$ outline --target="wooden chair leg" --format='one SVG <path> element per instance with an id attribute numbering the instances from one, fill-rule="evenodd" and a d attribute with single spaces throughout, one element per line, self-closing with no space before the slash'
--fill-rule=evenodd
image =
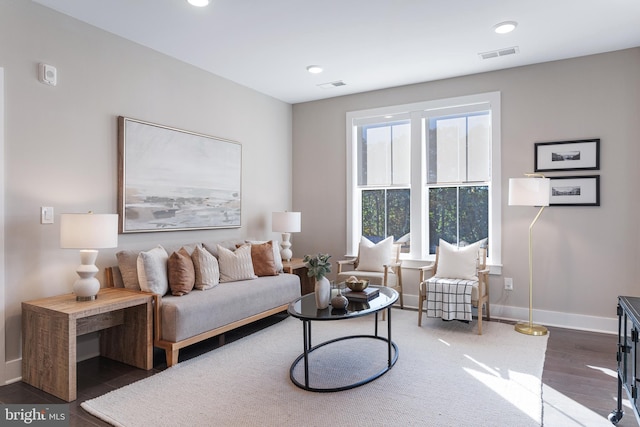
<path id="1" fill-rule="evenodd" d="M 402 275 L 402 269 L 398 267 L 397 272 L 396 282 L 400 295 L 399 294 L 400 301 L 400 305 L 401 309 L 404 309 L 403 296 Z"/>
<path id="2" fill-rule="evenodd" d="M 490 315 L 490 306 L 488 298 L 485 302 L 486 306 L 485 305 L 486 320 L 489 321 L 491 320 Z"/>
<path id="3" fill-rule="evenodd" d="M 419 295 L 418 314 L 418 326 L 421 326 L 422 321 L 423 309 L 423 299 L 421 294 Z"/>
<path id="4" fill-rule="evenodd" d="M 483 309 L 482 310 L 483 305 L 484 304 L 480 302 L 478 305 L 478 335 L 482 335 L 482 323 L 483 317 L 482 313 Z"/>

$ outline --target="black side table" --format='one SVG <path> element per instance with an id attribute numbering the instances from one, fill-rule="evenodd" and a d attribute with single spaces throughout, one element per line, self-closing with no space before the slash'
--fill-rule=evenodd
<path id="1" fill-rule="evenodd" d="M 624 389 L 630 402 L 637 421 L 640 425 L 640 419 L 638 403 L 638 384 L 640 381 L 638 369 L 640 367 L 638 361 L 638 346 L 640 331 L 640 298 L 634 297 L 619 296 L 618 301 L 617 313 L 618 317 L 618 342 L 617 361 L 618 389 L 617 408 L 612 411 L 608 417 L 609 421 L 615 425 L 622 419 L 624 412 L 622 409 L 622 390 Z"/>

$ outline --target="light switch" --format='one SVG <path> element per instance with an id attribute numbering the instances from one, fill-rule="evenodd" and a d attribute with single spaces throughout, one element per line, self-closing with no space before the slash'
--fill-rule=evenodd
<path id="1" fill-rule="evenodd" d="M 41 224 L 53 224 L 54 222 L 54 208 L 52 207 L 41 207 Z"/>

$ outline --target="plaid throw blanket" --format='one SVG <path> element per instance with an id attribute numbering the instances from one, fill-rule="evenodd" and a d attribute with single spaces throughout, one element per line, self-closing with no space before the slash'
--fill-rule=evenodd
<path id="1" fill-rule="evenodd" d="M 472 321 L 471 298 L 473 286 L 479 283 L 475 280 L 470 280 L 439 278 L 431 278 L 426 281 L 427 285 L 427 317 L 440 317 L 445 320 L 461 320 Z"/>

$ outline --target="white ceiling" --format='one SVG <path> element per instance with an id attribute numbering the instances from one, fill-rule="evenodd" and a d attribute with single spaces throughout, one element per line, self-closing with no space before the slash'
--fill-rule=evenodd
<path id="1" fill-rule="evenodd" d="M 184 0 L 32 0 L 38 3 L 286 102 L 296 103 L 379 89 L 640 46 L 640 0 L 292 0 L 213 0 L 207 8 L 193 8 Z M 518 54 L 483 60 L 477 54 L 516 46 L 520 49 Z M 498 22 L 516 20 L 519 24 L 514 32 L 504 35 L 495 34 L 491 29 Z M 317 63 L 325 68 L 323 73 L 314 75 L 307 72 L 306 66 Z M 342 80 L 346 86 L 323 89 L 317 85 Z"/>

